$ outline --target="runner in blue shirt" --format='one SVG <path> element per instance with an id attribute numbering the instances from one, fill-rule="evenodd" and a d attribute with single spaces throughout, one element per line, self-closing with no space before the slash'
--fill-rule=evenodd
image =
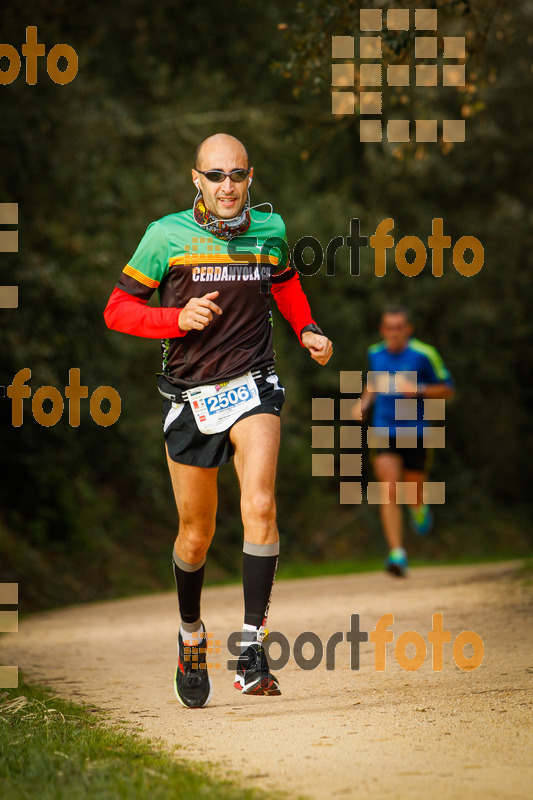
<path id="1" fill-rule="evenodd" d="M 451 376 L 435 348 L 412 337 L 413 329 L 409 313 L 404 307 L 394 306 L 383 311 L 379 330 L 383 341 L 370 347 L 368 352 L 370 376 L 361 396 L 361 404 L 354 405 L 353 416 L 359 420 L 365 419 L 372 406 L 372 425 L 385 440 L 388 433 L 388 446 L 377 447 L 373 452 L 372 464 L 377 481 L 389 484 L 389 501 L 380 504 L 380 517 L 390 552 L 385 563 L 386 570 L 395 576 L 406 576 L 407 559 L 403 544 L 403 525 L 401 505 L 396 502 L 396 482 L 415 482 L 417 503 L 409 506 L 413 528 L 420 535 L 426 535 L 431 530 L 433 519 L 429 506 L 423 502 L 423 484 L 427 479 L 432 449 L 424 448 L 423 432 L 428 423 L 424 418 L 424 399 L 447 399 L 452 397 L 454 390 Z M 396 400 L 409 398 L 417 400 L 415 413 L 397 414 Z M 416 428 L 416 437 L 410 432 Z M 411 415 L 411 419 L 398 418 Z"/>

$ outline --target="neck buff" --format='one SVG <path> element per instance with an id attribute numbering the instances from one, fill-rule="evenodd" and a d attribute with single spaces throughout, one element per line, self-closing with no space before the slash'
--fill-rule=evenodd
<path id="1" fill-rule="evenodd" d="M 217 217 L 207 208 L 202 196 L 199 192 L 193 205 L 193 211 L 195 222 L 216 236 L 226 241 L 247 231 L 250 226 L 251 222 L 249 201 L 247 200 L 240 215 L 233 219 L 229 220 L 224 220 Z"/>

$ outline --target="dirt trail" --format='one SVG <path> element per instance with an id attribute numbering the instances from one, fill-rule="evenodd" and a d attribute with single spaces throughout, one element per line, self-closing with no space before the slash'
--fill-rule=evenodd
<path id="1" fill-rule="evenodd" d="M 451 644 L 445 644 L 442 672 L 432 671 L 431 646 L 419 671 L 405 671 L 396 662 L 394 644 L 386 645 L 387 661 L 384 672 L 374 670 L 375 645 L 370 641 L 360 644 L 360 670 L 350 669 L 350 646 L 346 640 L 337 645 L 335 670 L 327 671 L 324 659 L 313 671 L 302 670 L 291 656 L 287 666 L 277 671 L 283 693 L 279 698 L 253 698 L 236 693 L 227 667 L 227 636 L 240 625 L 242 610 L 242 589 L 237 586 L 206 589 L 203 602 L 203 618 L 222 643 L 222 654 L 209 657 L 221 666 L 210 671 L 214 685 L 213 702 L 204 710 L 190 711 L 177 704 L 172 689 L 177 629 L 177 605 L 174 593 L 75 607 L 34 616 L 21 623 L 19 634 L 2 637 L 0 663 L 17 664 L 32 678 L 48 685 L 65 698 L 85 701 L 110 711 L 112 718 L 138 723 L 148 737 L 159 737 L 171 746 L 182 745 L 179 754 L 191 760 L 215 762 L 247 784 L 285 790 L 293 796 L 364 798 L 484 798 L 530 798 L 533 779 L 531 722 L 533 655 L 531 628 L 532 590 L 517 574 L 518 563 L 415 569 L 405 582 L 378 573 L 277 582 L 268 628 L 283 632 L 291 646 L 300 632 L 315 631 L 325 644 L 333 632 L 350 630 L 350 614 L 359 614 L 361 630 L 371 632 L 382 614 L 394 613 L 394 643 L 403 631 L 415 630 L 427 640 L 434 612 L 442 612 L 453 641 L 462 630 L 473 630 L 482 637 L 485 650 L 483 663 L 474 671 L 461 671 L 454 663 Z M 312 655 L 311 644 L 302 651 L 306 658 Z M 473 651 L 467 644 L 465 657 Z"/>

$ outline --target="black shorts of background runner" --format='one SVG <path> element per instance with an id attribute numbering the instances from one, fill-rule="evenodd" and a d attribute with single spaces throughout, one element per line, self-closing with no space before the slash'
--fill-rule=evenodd
<path id="1" fill-rule="evenodd" d="M 385 453 L 399 455 L 402 459 L 404 469 L 426 473 L 430 470 L 433 457 L 433 448 L 423 448 L 423 441 L 421 437 L 417 438 L 417 444 L 416 448 L 397 447 L 396 442 L 396 436 L 391 434 L 389 438 L 389 448 L 378 448 L 373 451 L 373 455 Z"/>
<path id="2" fill-rule="evenodd" d="M 229 434 L 232 426 L 226 430 L 216 434 L 205 434 L 199 431 L 189 403 L 185 403 L 181 412 L 163 433 L 167 446 L 170 458 L 177 463 L 205 468 L 214 468 L 219 467 L 230 461 L 234 451 Z M 267 413 L 279 417 L 284 401 L 284 388 L 275 374 L 257 383 L 260 404 L 240 416 L 236 422 L 253 415 Z M 163 403 L 163 426 L 172 405 L 172 401 L 165 399 Z"/>

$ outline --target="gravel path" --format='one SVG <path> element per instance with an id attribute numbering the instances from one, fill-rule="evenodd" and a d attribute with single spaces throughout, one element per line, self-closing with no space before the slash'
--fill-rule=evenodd
<path id="1" fill-rule="evenodd" d="M 382 799 L 530 798 L 533 784 L 532 698 L 533 648 L 531 631 L 532 589 L 518 572 L 518 563 L 414 569 L 404 582 L 379 573 L 277 582 L 269 622 L 269 630 L 282 632 L 292 647 L 297 636 L 306 630 L 316 632 L 324 644 L 334 632 L 345 632 L 336 649 L 335 670 L 326 670 L 325 655 L 316 669 L 303 670 L 292 657 L 278 672 L 283 695 L 271 698 L 246 697 L 234 690 L 228 666 L 227 636 L 241 624 L 243 590 L 238 586 L 206 589 L 203 601 L 203 617 L 207 626 L 222 642 L 222 654 L 210 656 L 214 695 L 207 709 L 191 711 L 179 706 L 172 692 L 177 626 L 177 601 L 174 593 L 80 606 L 32 616 L 21 624 L 19 633 L 2 637 L 0 664 L 18 664 L 30 678 L 46 684 L 63 697 L 87 702 L 109 711 L 112 719 L 137 723 L 148 737 L 160 738 L 187 760 L 214 762 L 246 784 L 287 791 L 292 797 Z M 395 657 L 395 642 L 403 631 L 418 631 L 427 643 L 433 613 L 443 613 L 444 628 L 451 631 L 452 643 L 463 630 L 475 631 L 484 642 L 484 660 L 475 670 L 461 670 L 455 665 L 451 644 L 444 644 L 442 672 L 432 670 L 432 646 L 418 671 L 401 669 Z M 360 644 L 360 669 L 350 668 L 350 645 L 346 640 L 351 615 L 359 614 L 361 631 L 371 632 L 383 614 L 394 613 L 394 643 L 386 644 L 386 670 L 375 670 L 375 644 L 369 641 Z M 313 656 L 313 645 L 304 645 L 303 658 Z M 467 644 L 463 655 L 470 657 L 474 648 Z M 412 656 L 416 647 L 409 645 L 405 655 Z M 279 655 L 279 646 L 272 645 L 272 656 Z"/>

